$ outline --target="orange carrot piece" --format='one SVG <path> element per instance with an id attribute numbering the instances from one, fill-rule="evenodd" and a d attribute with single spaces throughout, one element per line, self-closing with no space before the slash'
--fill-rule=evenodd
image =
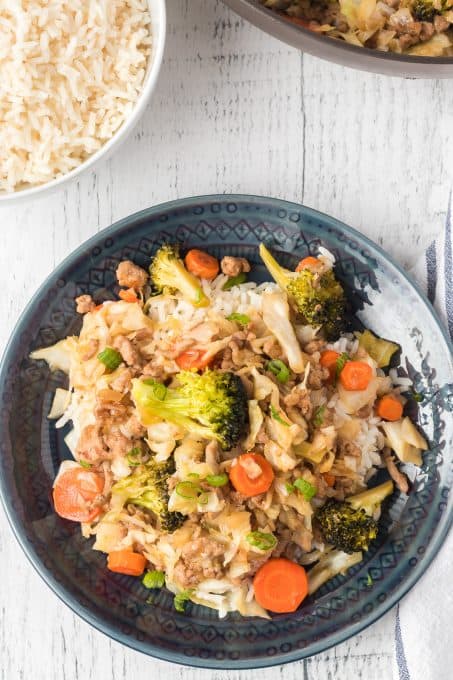
<path id="1" fill-rule="evenodd" d="M 329 370 L 329 382 L 333 382 L 336 375 L 336 371 L 337 361 L 341 354 L 333 350 L 326 350 L 321 352 L 320 363 L 321 365 Z"/>
<path id="2" fill-rule="evenodd" d="M 359 361 L 348 361 L 344 366 L 339 376 L 340 381 L 345 390 L 350 391 L 361 391 L 367 388 L 373 376 L 372 368 L 369 364 Z"/>
<path id="3" fill-rule="evenodd" d="M 301 260 L 297 266 L 295 271 L 298 272 L 302 271 L 303 269 L 308 268 L 319 267 L 321 264 L 319 260 L 315 257 L 311 256 L 307 256 Z"/>
<path id="4" fill-rule="evenodd" d="M 253 583 L 256 601 L 264 608 L 275 613 L 289 613 L 295 611 L 308 594 L 308 581 L 305 569 L 301 566 L 285 558 L 271 558 L 259 569 L 254 578 Z"/>
<path id="5" fill-rule="evenodd" d="M 212 356 L 206 356 L 206 351 L 195 349 L 188 349 L 176 358 L 177 365 L 183 370 L 199 370 L 205 368 L 212 362 L 213 358 Z"/>
<path id="6" fill-rule="evenodd" d="M 133 289 L 129 288 L 130 289 L 123 289 L 119 291 L 119 296 L 123 301 L 131 303 L 135 303 L 139 301 L 139 299 Z"/>
<path id="7" fill-rule="evenodd" d="M 118 573 L 134 576 L 140 576 L 144 571 L 146 564 L 146 559 L 143 555 L 127 550 L 119 550 L 108 553 L 107 566 L 109 570 Z"/>
<path id="8" fill-rule="evenodd" d="M 391 395 L 385 395 L 380 398 L 377 404 L 376 411 L 378 416 L 384 420 L 389 421 L 397 421 L 402 417 L 403 413 L 403 406 L 399 400 L 395 396 Z"/>
<path id="9" fill-rule="evenodd" d="M 82 522 L 89 522 L 96 518 L 101 512 L 100 507 L 96 506 L 92 506 L 93 501 L 102 493 L 104 486 L 104 479 L 103 475 L 81 467 L 70 469 L 58 477 L 53 490 L 53 497 L 55 510 L 59 516 L 73 521 Z"/>
<path id="10" fill-rule="evenodd" d="M 330 473 L 323 473 L 322 475 L 324 479 L 324 480 L 329 487 L 333 487 L 335 483 L 336 478 L 335 475 L 334 475 Z"/>
<path id="11" fill-rule="evenodd" d="M 187 254 L 185 258 L 185 264 L 188 270 L 193 274 L 198 277 L 210 280 L 214 279 L 219 272 L 219 263 L 217 259 L 209 254 L 197 249 L 192 249 Z"/>
<path id="12" fill-rule="evenodd" d="M 230 480 L 232 484 L 237 491 L 245 496 L 249 497 L 265 493 L 270 487 L 274 479 L 274 473 L 271 465 L 264 457 L 259 454 L 251 453 L 245 453 L 238 456 L 236 464 L 231 467 L 229 473 Z M 256 477 L 250 477 L 247 472 L 247 467 L 240 463 L 252 462 L 258 465 L 261 469 L 261 474 Z"/>

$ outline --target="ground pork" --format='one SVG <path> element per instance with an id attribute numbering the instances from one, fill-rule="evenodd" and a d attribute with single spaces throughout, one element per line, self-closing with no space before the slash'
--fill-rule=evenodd
<path id="1" fill-rule="evenodd" d="M 92 295 L 85 294 L 75 298 L 76 305 L 76 309 L 77 313 L 82 314 L 88 313 L 94 309 L 96 305 L 91 296 Z"/>
<path id="2" fill-rule="evenodd" d="M 263 345 L 263 352 L 272 359 L 276 359 L 285 360 L 286 356 L 279 343 L 274 337 L 273 337 L 266 340 Z"/>
<path id="3" fill-rule="evenodd" d="M 344 439 L 338 438 L 337 443 L 337 457 L 342 458 L 345 456 L 351 456 L 359 458 L 361 457 L 361 451 L 359 447 L 354 443 L 348 440 Z"/>
<path id="4" fill-rule="evenodd" d="M 109 458 L 110 456 L 107 448 L 103 440 L 100 432 L 100 428 L 98 424 L 91 424 L 83 428 L 77 445 L 76 456 L 78 460 L 82 459 L 92 463 L 96 463 Z"/>
<path id="5" fill-rule="evenodd" d="M 99 346 L 99 341 L 95 339 L 90 339 L 86 345 L 85 350 L 80 358 L 84 361 L 86 361 L 90 359 L 98 352 Z"/>
<path id="6" fill-rule="evenodd" d="M 105 445 L 109 450 L 110 455 L 112 458 L 123 457 L 130 451 L 133 445 L 131 439 L 127 437 L 116 428 L 115 428 L 103 435 L 103 440 Z"/>
<path id="7" fill-rule="evenodd" d="M 389 449 L 385 448 L 382 455 L 386 465 L 388 471 L 391 477 L 394 481 L 398 489 L 403 493 L 407 495 L 410 487 L 409 482 L 407 477 L 404 473 L 399 470 Z"/>
<path id="8" fill-rule="evenodd" d="M 316 339 L 307 343 L 303 348 L 304 352 L 310 355 L 314 354 L 315 352 L 319 352 L 324 348 L 326 344 L 325 340 L 321 339 Z"/>
<path id="9" fill-rule="evenodd" d="M 202 536 L 186 544 L 182 550 L 181 556 L 176 565 L 174 571 L 175 580 L 184 588 L 194 587 L 203 580 L 213 578 L 219 578 L 222 574 L 222 559 L 225 550 L 224 546 L 210 538 Z"/>
<path id="10" fill-rule="evenodd" d="M 114 379 L 110 383 L 110 388 L 116 391 L 121 393 L 128 392 L 131 388 L 131 386 L 133 375 L 132 371 L 129 369 L 125 369 Z"/>
<path id="11" fill-rule="evenodd" d="M 240 257 L 224 256 L 221 261 L 221 269 L 223 274 L 229 277 L 237 276 L 241 273 L 246 273 L 251 271 L 251 267 L 247 259 Z"/>
<path id="12" fill-rule="evenodd" d="M 148 275 L 146 271 L 129 260 L 125 260 L 120 263 L 117 269 L 116 274 L 119 285 L 127 288 L 140 289 L 145 285 L 148 279 Z"/>
<path id="13" fill-rule="evenodd" d="M 114 346 L 120 353 L 123 359 L 128 366 L 140 366 L 143 362 L 142 358 L 139 351 L 127 337 L 121 336 L 117 336 L 114 341 Z"/>
<path id="14" fill-rule="evenodd" d="M 308 375 L 307 384 L 309 388 L 316 390 L 321 389 L 325 380 L 329 378 L 329 370 L 319 364 L 311 363 L 311 367 Z"/>
<path id="15" fill-rule="evenodd" d="M 311 418 L 313 411 L 313 407 L 307 390 L 297 386 L 292 389 L 290 393 L 284 397 L 284 402 L 286 406 L 290 407 L 294 407 L 298 408 L 304 417 L 308 420 Z"/>

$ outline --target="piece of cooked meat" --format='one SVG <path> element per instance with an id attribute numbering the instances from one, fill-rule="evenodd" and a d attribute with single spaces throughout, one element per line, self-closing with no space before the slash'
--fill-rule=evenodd
<path id="1" fill-rule="evenodd" d="M 408 478 L 404 473 L 399 470 L 389 449 L 387 447 L 383 449 L 382 454 L 388 471 L 390 476 L 394 481 L 398 489 L 403 493 L 407 495 L 409 491 L 410 487 Z"/>
<path id="2" fill-rule="evenodd" d="M 146 271 L 129 260 L 126 260 L 119 263 L 116 274 L 119 285 L 137 290 L 141 288 L 147 283 L 148 275 Z"/>
<path id="3" fill-rule="evenodd" d="M 225 551 L 225 547 L 216 541 L 210 538 L 202 536 L 186 544 L 182 549 L 181 556 L 176 565 L 174 571 L 175 580 L 184 588 L 194 587 L 203 580 L 213 578 L 219 578 L 222 574 L 222 559 Z"/>
<path id="4" fill-rule="evenodd" d="M 93 310 L 96 305 L 92 298 L 90 294 L 84 294 L 75 298 L 76 305 L 76 309 L 77 313 L 81 314 L 85 314 Z"/>
<path id="5" fill-rule="evenodd" d="M 221 261 L 221 269 L 223 274 L 229 277 L 237 276 L 241 273 L 246 273 L 251 271 L 251 267 L 247 259 L 240 257 L 224 256 Z"/>

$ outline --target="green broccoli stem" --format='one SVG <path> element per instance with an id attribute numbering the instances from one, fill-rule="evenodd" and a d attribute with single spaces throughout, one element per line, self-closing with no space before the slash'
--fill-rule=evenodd
<path id="1" fill-rule="evenodd" d="M 394 487 L 392 480 L 388 480 L 382 484 L 345 499 L 347 503 L 357 510 L 362 508 L 367 514 L 371 516 L 384 499 L 393 493 Z"/>
<path id="2" fill-rule="evenodd" d="M 287 288 L 290 281 L 289 275 L 293 273 L 282 267 L 275 259 L 263 243 L 261 243 L 259 247 L 259 253 L 266 267 L 273 278 L 280 288 L 287 292 Z"/>

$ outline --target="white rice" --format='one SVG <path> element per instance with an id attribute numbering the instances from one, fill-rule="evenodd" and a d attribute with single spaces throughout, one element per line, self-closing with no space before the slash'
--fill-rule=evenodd
<path id="1" fill-rule="evenodd" d="M 12 192 L 28 186 L 42 184 L 71 171 L 109 140 L 130 114 L 142 88 L 151 44 L 150 19 L 146 0 L 5 0 L 0 3 L 0 191 Z"/>

